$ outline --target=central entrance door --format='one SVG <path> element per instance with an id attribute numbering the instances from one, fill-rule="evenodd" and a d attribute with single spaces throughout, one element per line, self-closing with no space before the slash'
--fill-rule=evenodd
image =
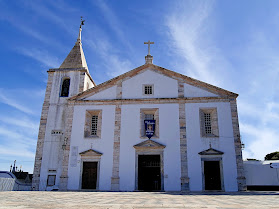
<path id="1" fill-rule="evenodd" d="M 155 190 L 161 190 L 161 170 L 160 155 L 139 155 L 138 158 L 138 190 L 150 191 Z"/>
<path id="2" fill-rule="evenodd" d="M 205 190 L 221 190 L 221 184 L 220 167 L 220 161 L 204 161 L 204 172 L 205 186 Z"/>
<path id="3" fill-rule="evenodd" d="M 83 166 L 82 181 L 82 189 L 96 189 L 97 183 L 97 170 L 98 162 L 83 162 Z"/>

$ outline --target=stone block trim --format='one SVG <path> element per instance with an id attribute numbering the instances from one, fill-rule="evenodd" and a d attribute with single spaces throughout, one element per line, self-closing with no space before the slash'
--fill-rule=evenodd
<path id="1" fill-rule="evenodd" d="M 184 82 L 180 81 L 178 81 L 178 96 L 179 98 L 183 98 L 184 96 Z"/>
<path id="2" fill-rule="evenodd" d="M 53 81 L 54 73 L 50 72 L 49 71 L 48 76 L 47 86 L 46 88 L 45 97 L 42 109 L 42 113 L 41 115 L 39 131 L 37 145 L 35 159 L 34 169 L 33 173 L 32 186 L 32 190 L 39 190 L 40 181 L 41 163 L 42 163 L 43 149 L 45 137 L 46 127 L 48 114 L 50 102 L 50 98 L 52 85 Z"/>
<path id="3" fill-rule="evenodd" d="M 116 92 L 117 90 L 116 95 L 116 99 L 122 99 L 122 79 L 121 81 L 117 83 L 117 87 Z"/>
<path id="4" fill-rule="evenodd" d="M 68 173 L 69 157 L 70 151 L 71 137 L 72 127 L 73 117 L 74 107 L 73 105 L 69 105 L 66 107 L 66 113 L 67 117 L 66 121 L 65 134 L 64 134 L 66 145 L 65 149 L 63 150 L 62 163 L 62 172 L 60 178 L 59 190 L 64 191 L 68 190 L 67 189 L 68 183 Z"/>
<path id="5" fill-rule="evenodd" d="M 234 139 L 235 151 L 236 156 L 237 174 L 238 191 L 243 191 L 247 190 L 246 184 L 246 180 L 244 170 L 242 155 L 241 144 L 240 134 L 237 109 L 236 99 L 231 99 L 230 102 L 231 112 L 232 118 L 232 122 Z"/>
<path id="6" fill-rule="evenodd" d="M 116 105 L 115 108 L 115 122 L 114 135 L 113 154 L 113 166 L 112 171 L 111 186 L 111 190 L 114 191 L 119 191 L 120 188 L 119 187 L 120 182 L 119 173 L 120 152 L 120 140 L 121 122 L 121 105 Z"/>
<path id="7" fill-rule="evenodd" d="M 187 147 L 186 128 L 186 122 L 185 107 L 185 103 L 179 103 L 179 117 L 180 135 L 180 149 L 181 167 L 181 191 L 188 191 L 189 189 L 189 185 L 188 168 L 187 151 Z"/>
<path id="8" fill-rule="evenodd" d="M 185 105 L 185 101 L 181 99 L 184 98 L 184 82 L 180 80 L 178 80 L 178 97 L 181 98 L 178 102 L 179 106 L 179 120 L 180 140 L 180 146 L 181 174 L 181 191 L 189 191 L 189 184 L 188 169 L 187 150 L 187 146 L 186 127 L 186 118 Z"/>

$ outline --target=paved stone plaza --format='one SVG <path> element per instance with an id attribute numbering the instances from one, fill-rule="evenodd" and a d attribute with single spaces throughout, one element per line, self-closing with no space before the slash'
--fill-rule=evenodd
<path id="1" fill-rule="evenodd" d="M 279 192 L 258 192 L 252 193 L 248 192 L 242 193 L 218 193 L 214 194 L 192 193 L 187 194 L 179 193 L 140 192 L 19 192 L 13 191 L 11 192 L 0 192 L 0 209 L 17 208 L 68 208 L 103 208 L 101 209 L 110 208 L 150 208 L 154 209 L 159 208 L 234 208 L 279 208 Z"/>

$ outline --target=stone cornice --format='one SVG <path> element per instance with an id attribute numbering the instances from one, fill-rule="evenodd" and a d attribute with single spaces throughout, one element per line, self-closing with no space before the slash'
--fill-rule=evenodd
<path id="1" fill-rule="evenodd" d="M 186 98 L 158 98 L 138 99 L 122 99 L 102 100 L 68 100 L 69 105 L 70 104 L 79 105 L 112 105 L 131 104 L 156 104 L 181 103 L 198 103 L 219 102 L 229 102 L 234 98 L 211 97 L 188 97 Z"/>

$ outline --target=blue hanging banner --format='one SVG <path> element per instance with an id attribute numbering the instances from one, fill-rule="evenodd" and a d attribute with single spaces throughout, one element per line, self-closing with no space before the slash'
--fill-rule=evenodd
<path id="1" fill-rule="evenodd" d="M 155 120 L 144 120 L 146 135 L 149 139 L 155 134 Z"/>

